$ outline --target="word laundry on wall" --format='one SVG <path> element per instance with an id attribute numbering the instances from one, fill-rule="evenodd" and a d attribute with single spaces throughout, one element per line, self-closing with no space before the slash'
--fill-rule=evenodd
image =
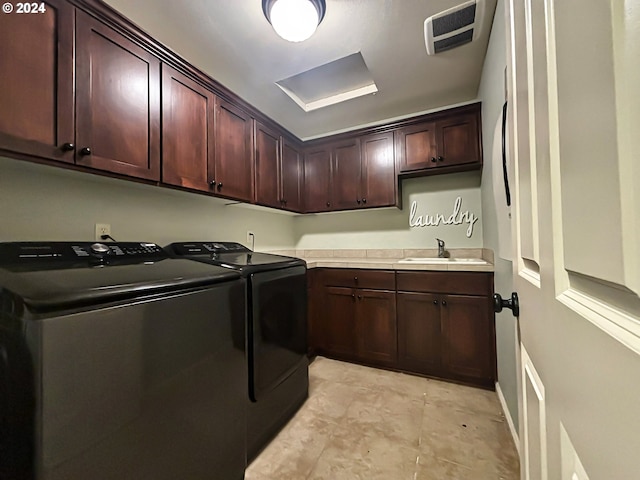
<path id="1" fill-rule="evenodd" d="M 414 200 L 411 205 L 409 217 L 409 225 L 411 228 L 416 227 L 439 226 L 440 224 L 447 225 L 460 225 L 464 223 L 468 225 L 466 232 L 466 237 L 472 237 L 474 225 L 479 218 L 468 210 L 461 212 L 462 204 L 462 199 L 459 195 L 454 202 L 452 213 L 448 216 L 442 213 L 432 214 L 417 215 L 418 209 L 418 202 Z"/>

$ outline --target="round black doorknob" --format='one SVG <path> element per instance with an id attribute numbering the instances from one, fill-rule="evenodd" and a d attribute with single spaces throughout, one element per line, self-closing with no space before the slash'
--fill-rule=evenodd
<path id="1" fill-rule="evenodd" d="M 512 292 L 510 299 L 506 300 L 502 299 L 501 295 L 497 293 L 493 295 L 493 302 L 494 312 L 498 313 L 502 311 L 503 308 L 507 308 L 512 310 L 513 316 L 518 317 L 519 315 L 519 300 L 518 296 L 516 292 Z"/>
<path id="2" fill-rule="evenodd" d="M 329 207 L 330 207 L 330 202 L 326 202 L 326 206 Z"/>
<path id="3" fill-rule="evenodd" d="M 438 156 L 437 159 L 437 160 L 441 162 L 445 159 L 441 156 Z"/>
<path id="4" fill-rule="evenodd" d="M 366 198 L 363 198 L 362 200 L 363 204 L 366 204 L 367 201 Z"/>
<path id="5" fill-rule="evenodd" d="M 444 300 L 441 301 L 443 302 L 441 302 L 443 306 L 446 306 L 447 304 L 448 303 Z"/>
<path id="6" fill-rule="evenodd" d="M 438 305 L 438 301 L 437 300 L 433 300 L 433 304 L 436 305 Z"/>
<path id="7" fill-rule="evenodd" d="M 89 147 L 85 147 L 80 150 L 80 154 L 83 156 L 91 155 L 91 150 Z"/>
<path id="8" fill-rule="evenodd" d="M 213 180 L 209 182 L 209 184 L 211 188 L 215 188 L 216 184 L 216 182 L 217 181 Z"/>
<path id="9" fill-rule="evenodd" d="M 432 157 L 431 160 L 431 162 L 436 163 L 437 161 L 435 157 Z"/>
<path id="10" fill-rule="evenodd" d="M 358 281 L 358 278 L 359 277 L 355 276 L 354 279 L 354 280 L 357 284 Z"/>
<path id="11" fill-rule="evenodd" d="M 64 143 L 61 148 L 64 151 L 71 151 L 75 149 L 75 145 L 72 143 Z"/>
<path id="12" fill-rule="evenodd" d="M 354 300 L 355 298 L 355 294 L 352 294 L 351 296 Z"/>
<path id="13" fill-rule="evenodd" d="M 217 188 L 220 189 L 223 187 L 223 183 L 221 182 L 220 181 L 217 185 Z"/>
<path id="14" fill-rule="evenodd" d="M 360 204 L 361 202 L 361 200 L 359 199 L 357 199 L 357 204 Z"/>
<path id="15" fill-rule="evenodd" d="M 360 299 L 361 301 L 362 297 L 361 295 L 360 295 L 358 295 L 358 299 Z"/>

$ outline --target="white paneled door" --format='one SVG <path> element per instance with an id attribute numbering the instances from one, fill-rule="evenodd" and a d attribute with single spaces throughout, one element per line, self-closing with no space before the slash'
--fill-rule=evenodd
<path id="1" fill-rule="evenodd" d="M 514 284 L 520 298 L 520 429 L 522 480 L 640 480 L 640 0 L 506 0 L 507 17 L 509 156 L 514 171 L 513 241 Z"/>

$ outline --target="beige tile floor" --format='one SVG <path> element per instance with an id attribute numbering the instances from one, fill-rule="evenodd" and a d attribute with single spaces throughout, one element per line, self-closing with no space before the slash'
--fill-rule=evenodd
<path id="1" fill-rule="evenodd" d="M 247 469 L 245 480 L 519 480 L 519 462 L 515 447 L 495 393 L 482 390 L 394 372 L 390 372 L 318 357 L 310 366 L 310 397 L 295 416 Z"/>

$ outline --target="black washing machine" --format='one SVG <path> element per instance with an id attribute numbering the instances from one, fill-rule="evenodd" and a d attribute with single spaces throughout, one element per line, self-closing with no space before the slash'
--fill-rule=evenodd
<path id="1" fill-rule="evenodd" d="M 176 480 L 243 479 L 246 462 L 246 431 L 238 426 L 246 422 L 247 381 L 244 328 L 246 283 L 237 272 L 181 259 L 171 259 L 158 245 L 147 243 L 15 242 L 0 244 L 0 478 L 10 480 L 131 480 L 135 479 Z"/>
<path id="2" fill-rule="evenodd" d="M 306 263 L 301 259 L 277 255 L 253 252 L 241 244 L 230 242 L 189 242 L 172 244 L 165 247 L 173 256 L 187 258 L 239 272 L 247 281 L 247 349 L 249 406 L 247 427 L 248 463 L 252 461 L 260 451 L 295 413 L 308 397 L 307 318 Z"/>

